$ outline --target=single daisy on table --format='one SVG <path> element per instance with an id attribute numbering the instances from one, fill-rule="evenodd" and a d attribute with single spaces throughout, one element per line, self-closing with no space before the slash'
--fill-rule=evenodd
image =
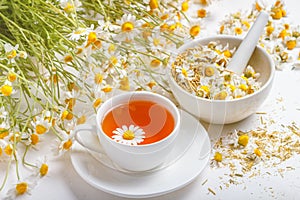
<path id="1" fill-rule="evenodd" d="M 262 152 L 257 146 L 251 145 L 249 148 L 248 152 L 247 153 L 247 158 L 255 162 L 253 163 L 256 164 L 257 164 L 264 159 L 262 158 L 264 157 Z"/>
<path id="2" fill-rule="evenodd" d="M 144 141 L 145 136 L 145 132 L 138 126 L 131 125 L 128 127 L 125 125 L 124 125 L 120 128 L 118 128 L 115 130 L 113 132 L 114 135 L 112 137 L 114 140 L 115 141 L 122 144 L 131 145 L 137 145 L 142 142 Z"/>

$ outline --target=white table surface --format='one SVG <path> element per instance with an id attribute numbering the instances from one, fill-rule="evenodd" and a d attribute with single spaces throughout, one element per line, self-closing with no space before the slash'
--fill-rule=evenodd
<path id="1" fill-rule="evenodd" d="M 296 169 L 284 173 L 284 176 L 272 176 L 256 177 L 250 180 L 245 179 L 242 184 L 232 185 L 227 188 L 220 189 L 221 182 L 219 177 L 224 175 L 224 171 L 217 169 L 212 169 L 208 166 L 201 174 L 201 175 L 190 184 L 174 192 L 161 196 L 150 198 L 154 200 L 181 199 L 187 200 L 212 199 L 236 199 L 240 198 L 245 199 L 299 199 L 300 189 L 300 154 L 288 160 L 284 163 Z M 43 200 L 59 200 L 94 199 L 113 200 L 124 199 L 119 197 L 111 195 L 94 188 L 88 184 L 77 174 L 72 165 L 69 152 L 61 157 L 49 160 L 49 174 L 41 180 L 37 186 L 31 191 L 31 195 L 25 195 L 20 199 Z M 299 88 L 300 82 L 300 70 L 292 71 L 276 71 L 274 84 L 270 95 L 263 106 L 258 110 L 265 112 L 272 111 L 273 118 L 278 120 L 278 124 L 287 124 L 294 120 L 299 126 L 300 122 L 300 92 Z M 223 0 L 217 1 L 213 0 L 212 11 L 209 21 L 209 27 L 218 27 L 218 23 L 225 15 L 239 10 L 248 8 L 252 5 L 254 1 L 246 0 Z M 247 129 L 256 128 L 255 124 L 259 122 L 259 116 L 254 114 L 241 122 L 232 125 L 222 126 L 216 126 L 204 124 L 208 131 L 211 138 L 217 137 L 221 129 L 222 134 L 226 134 L 228 130 L 237 129 Z M 295 24 L 300 18 L 299 1 L 295 0 L 286 0 L 286 7 L 288 11 L 289 20 L 293 20 Z M 6 188 L 0 196 L 1 199 L 14 182 L 13 178 L 9 178 Z M 217 193 L 214 195 L 209 192 L 208 188 L 212 189 Z M 276 99 L 284 99 L 279 104 Z M 207 180 L 203 186 L 202 183 Z"/>

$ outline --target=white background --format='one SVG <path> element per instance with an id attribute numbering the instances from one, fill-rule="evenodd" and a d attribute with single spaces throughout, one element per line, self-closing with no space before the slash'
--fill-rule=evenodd
<path id="1" fill-rule="evenodd" d="M 240 198 L 245 199 L 285 199 L 289 200 L 294 199 L 299 199 L 300 189 L 300 154 L 284 163 L 287 165 L 292 166 L 296 169 L 284 173 L 284 176 L 271 176 L 257 177 L 247 180 L 243 180 L 241 184 L 231 186 L 227 188 L 220 189 L 219 186 L 222 185 L 220 177 L 224 176 L 224 170 L 215 170 L 207 167 L 197 179 L 187 186 L 177 191 L 151 199 L 155 200 L 180 199 L 190 200 L 211 199 L 236 199 Z M 94 188 L 86 183 L 75 171 L 70 160 L 70 155 L 68 154 L 54 160 L 49 160 L 49 174 L 41 180 L 34 190 L 31 191 L 31 195 L 25 195 L 21 199 L 42 200 L 59 200 L 94 199 L 113 200 L 124 199 L 106 193 Z M 300 92 L 299 88 L 300 80 L 300 70 L 276 72 L 274 84 L 270 95 L 263 106 L 259 110 L 265 112 L 271 111 L 279 122 L 285 124 L 294 121 L 299 125 L 300 123 Z M 211 32 L 218 29 L 219 23 L 226 14 L 232 13 L 242 9 L 243 10 L 250 9 L 254 2 L 249 0 L 221 0 L 214 1 L 210 8 L 210 16 L 206 22 L 206 27 L 211 28 Z M 239 123 L 222 127 L 205 125 L 212 139 L 216 137 L 215 133 L 219 134 L 219 130 L 223 130 L 224 135 L 227 131 L 236 128 L 243 128 L 248 129 L 255 128 L 255 123 L 258 123 L 259 119 L 257 115 L 254 115 Z M 288 13 L 289 20 L 296 24 L 300 18 L 299 1 L 293 0 L 286 0 L 286 6 Z M 0 196 L 1 199 L 6 192 L 14 183 L 11 177 L 5 189 Z M 216 192 L 216 196 L 209 192 L 208 188 L 212 189 Z M 283 98 L 282 102 L 278 104 L 277 98 Z M 188 165 L 187 167 L 181 170 L 188 170 Z M 206 184 L 202 185 L 205 180 L 207 180 Z"/>

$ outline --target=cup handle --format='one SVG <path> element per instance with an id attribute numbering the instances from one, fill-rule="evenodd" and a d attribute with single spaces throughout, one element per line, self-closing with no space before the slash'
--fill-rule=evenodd
<path id="1" fill-rule="evenodd" d="M 82 146 L 94 152 L 102 154 L 105 154 L 103 149 L 100 143 L 99 139 L 97 135 L 97 129 L 96 125 L 86 124 L 77 125 L 74 131 L 75 133 L 74 137 L 77 142 Z"/>

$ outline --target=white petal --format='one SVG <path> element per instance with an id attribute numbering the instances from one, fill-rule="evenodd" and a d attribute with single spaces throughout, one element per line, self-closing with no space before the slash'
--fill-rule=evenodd
<path id="1" fill-rule="evenodd" d="M 128 130 L 128 127 L 125 125 L 123 125 L 122 128 L 125 132 L 126 131 Z"/>

